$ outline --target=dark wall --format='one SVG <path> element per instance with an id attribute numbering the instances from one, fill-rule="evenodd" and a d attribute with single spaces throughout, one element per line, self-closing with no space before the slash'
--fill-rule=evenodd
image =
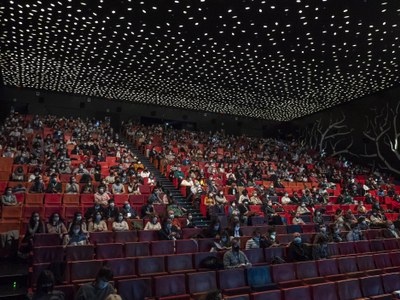
<path id="1" fill-rule="evenodd" d="M 28 106 L 28 113 L 33 114 L 52 114 L 61 116 L 102 117 L 109 114 L 113 120 L 119 121 L 132 119 L 138 122 L 143 117 L 173 120 L 191 123 L 195 123 L 197 129 L 206 131 L 223 129 L 230 134 L 245 134 L 253 136 L 262 136 L 265 128 L 275 128 L 280 122 L 258 120 L 247 118 L 212 113 L 208 113 L 197 111 L 185 111 L 185 110 L 141 104 L 136 104 L 93 98 L 84 97 L 51 92 L 36 91 L 28 89 L 22 89 L 7 87 L 4 90 L 4 105 L 8 107 L 13 104 L 15 107 Z"/>

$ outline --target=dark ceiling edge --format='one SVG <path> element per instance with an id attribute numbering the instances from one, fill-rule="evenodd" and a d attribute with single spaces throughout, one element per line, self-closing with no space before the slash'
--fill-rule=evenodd
<path id="1" fill-rule="evenodd" d="M 379 91 L 373 92 L 364 96 L 353 99 L 350 101 L 346 102 L 318 111 L 311 114 L 296 118 L 289 121 L 282 121 L 283 123 L 287 123 L 301 121 L 321 113 L 326 112 L 330 110 L 342 107 L 348 105 L 353 104 L 356 102 L 369 97 L 384 93 L 400 88 L 400 82 L 399 84 Z"/>
<path id="2" fill-rule="evenodd" d="M 265 122 L 274 123 L 274 125 L 288 122 L 292 121 L 279 121 L 267 119 L 246 117 L 246 116 L 231 114 L 224 114 L 216 112 L 202 110 L 190 109 L 186 109 L 178 107 L 164 105 L 151 103 L 144 103 L 131 101 L 131 102 L 126 101 L 122 100 L 109 98 L 78 94 L 77 93 L 63 92 L 50 90 L 40 89 L 25 87 L 20 87 L 12 85 L 3 85 L 4 87 L 9 88 L 25 90 L 43 93 L 51 93 L 63 95 L 67 95 L 75 97 L 89 98 L 94 99 L 104 100 L 127 104 L 136 105 L 141 105 L 151 107 L 163 108 L 180 110 L 190 112 L 194 112 L 212 114 L 218 116 L 229 116 L 233 118 L 237 116 L 239 122 L 241 119 L 248 120 L 253 120 L 257 122 Z"/>

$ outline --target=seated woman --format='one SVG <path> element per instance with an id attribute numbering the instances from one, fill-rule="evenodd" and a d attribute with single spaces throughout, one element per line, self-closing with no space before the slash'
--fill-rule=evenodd
<path id="1" fill-rule="evenodd" d="M 108 229 L 106 222 L 103 220 L 103 216 L 101 212 L 99 211 L 97 211 L 93 220 L 89 222 L 88 229 L 89 232 L 100 232 L 107 231 Z"/>
<path id="2" fill-rule="evenodd" d="M 60 217 L 59 213 L 54 213 L 50 216 L 49 221 L 46 225 L 46 226 L 47 233 L 56 233 L 62 235 L 67 233 L 67 230 L 65 225 L 63 221 Z"/>
<path id="3" fill-rule="evenodd" d="M 73 176 L 71 176 L 69 182 L 68 184 L 67 182 L 65 189 L 65 193 L 70 194 L 79 194 L 80 192 L 80 188 L 78 183 L 77 182 L 75 177 Z"/>
<path id="4" fill-rule="evenodd" d="M 55 279 L 53 273 L 49 270 L 42 270 L 37 279 L 36 290 L 35 292 L 30 299 L 33 300 L 41 300 L 45 299 L 60 300 L 64 300 L 65 296 L 63 292 L 58 290 L 55 290 L 54 287 L 55 283 Z"/>
<path id="5" fill-rule="evenodd" d="M 210 251 L 211 252 L 223 251 L 231 249 L 231 241 L 229 235 L 229 234 L 225 229 L 221 234 L 219 239 L 218 241 L 214 241 L 214 245 L 212 247 Z"/>
<path id="6" fill-rule="evenodd" d="M 20 204 L 18 203 L 15 195 L 13 194 L 12 189 L 11 187 L 7 187 L 5 191 L 4 195 L 2 195 L 2 205 L 5 206 L 16 206 Z"/>
<path id="7" fill-rule="evenodd" d="M 22 166 L 18 166 L 14 171 L 12 174 L 11 179 L 13 181 L 24 181 L 25 176 L 24 171 Z"/>
<path id="8" fill-rule="evenodd" d="M 33 212 L 31 216 L 27 225 L 24 237 L 22 241 L 25 245 L 21 247 L 21 252 L 26 253 L 30 252 L 33 246 L 33 239 L 35 235 L 35 234 L 39 234 L 46 233 L 45 225 L 43 221 L 40 220 L 40 216 L 38 212 Z"/>
<path id="9" fill-rule="evenodd" d="M 69 224 L 68 231 L 70 231 L 72 226 L 75 225 L 79 225 L 83 232 L 87 232 L 87 225 L 83 217 L 81 212 L 75 212 L 72 222 Z"/>
<path id="10" fill-rule="evenodd" d="M 61 193 L 62 191 L 62 185 L 59 181 L 58 183 L 57 174 L 53 173 L 54 174 L 51 174 L 48 185 L 47 186 L 46 193 Z"/>
<path id="11" fill-rule="evenodd" d="M 36 177 L 33 181 L 33 183 L 29 190 L 29 193 L 44 193 L 45 191 L 44 181 L 43 180 L 41 176 L 40 177 Z"/>
<path id="12" fill-rule="evenodd" d="M 131 182 L 129 182 L 127 187 L 128 191 L 129 194 L 140 195 L 141 195 L 141 193 L 139 187 L 140 186 L 137 180 L 135 179 Z"/>
<path id="13" fill-rule="evenodd" d="M 113 221 L 112 226 L 112 230 L 115 231 L 127 231 L 129 230 L 129 226 L 127 222 L 124 219 L 124 217 L 122 213 L 119 213 L 116 219 Z"/>
<path id="14" fill-rule="evenodd" d="M 161 229 L 161 225 L 159 221 L 158 222 L 158 217 L 155 215 L 154 214 L 151 218 L 151 220 L 145 224 L 144 230 L 159 230 Z"/>
<path id="15" fill-rule="evenodd" d="M 357 207 L 357 213 L 360 214 L 366 214 L 367 212 L 367 210 L 363 203 L 363 201 L 359 201 Z"/>
<path id="16" fill-rule="evenodd" d="M 115 194 L 124 194 L 125 192 L 125 188 L 123 184 L 121 182 L 119 178 L 117 178 L 114 183 L 113 185 L 112 183 L 112 193 Z"/>
<path id="17" fill-rule="evenodd" d="M 300 215 L 306 215 L 311 214 L 310 210 L 306 207 L 306 203 L 302 202 L 300 206 L 297 207 L 296 212 L 297 213 Z"/>
<path id="18" fill-rule="evenodd" d="M 69 233 L 64 236 L 63 243 L 64 246 L 73 246 L 86 245 L 90 242 L 88 242 L 88 237 L 87 232 L 84 232 L 81 225 L 77 224 L 73 224 L 70 228 Z"/>
<path id="19" fill-rule="evenodd" d="M 305 225 L 305 223 L 303 219 L 301 219 L 300 214 L 296 212 L 295 216 L 292 220 L 292 223 L 295 225 Z"/>
<path id="20" fill-rule="evenodd" d="M 229 236 L 230 234 L 231 239 L 234 238 L 239 238 L 244 235 L 240 227 L 240 223 L 239 221 L 235 221 L 232 225 L 229 231 Z"/>
<path id="21" fill-rule="evenodd" d="M 98 191 L 94 194 L 94 198 L 95 204 L 100 204 L 98 205 L 106 206 L 108 205 L 108 201 L 110 198 L 109 194 L 107 193 L 106 192 L 103 186 L 99 186 Z"/>
<path id="22" fill-rule="evenodd" d="M 167 207 L 167 211 L 173 211 L 174 216 L 177 217 L 181 217 L 185 215 L 186 211 L 186 209 L 179 205 L 175 199 L 171 198 L 169 205 Z"/>

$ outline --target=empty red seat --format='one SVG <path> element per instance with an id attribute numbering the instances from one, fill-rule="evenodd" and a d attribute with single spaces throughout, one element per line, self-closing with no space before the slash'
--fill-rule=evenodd
<path id="1" fill-rule="evenodd" d="M 154 277 L 154 286 L 155 296 L 158 297 L 162 297 L 187 294 L 186 293 L 185 275 L 183 274 L 174 274 L 176 275 L 158 276 Z"/>
<path id="2" fill-rule="evenodd" d="M 166 255 L 173 254 L 175 250 L 174 247 L 174 242 L 176 241 L 170 240 L 164 240 L 162 241 L 154 241 L 150 242 L 151 253 L 153 256 L 156 255 Z"/>
<path id="3" fill-rule="evenodd" d="M 354 246 L 354 242 L 342 242 L 337 244 L 338 246 L 339 251 L 340 255 L 353 255 L 355 252 Z"/>
<path id="4" fill-rule="evenodd" d="M 195 271 L 193 263 L 193 259 L 192 254 L 177 254 L 175 255 L 171 255 L 165 256 L 166 260 L 167 270 L 169 273 L 190 272 Z"/>
<path id="5" fill-rule="evenodd" d="M 187 276 L 188 288 L 188 292 L 191 294 L 198 294 L 207 292 L 212 290 L 216 290 L 217 289 L 216 278 L 216 272 L 214 271 L 210 271 L 206 272 L 202 272 L 190 273 L 185 276 Z"/>
<path id="6" fill-rule="evenodd" d="M 129 195 L 129 202 L 133 205 L 143 205 L 145 201 L 143 195 Z"/>
<path id="7" fill-rule="evenodd" d="M 238 269 L 232 269 L 222 270 L 218 271 L 218 285 L 221 290 L 223 294 L 232 295 L 241 294 L 250 292 L 250 288 L 247 283 L 246 276 L 246 269 L 236 268 Z"/>
<path id="8" fill-rule="evenodd" d="M 376 267 L 380 269 L 385 269 L 385 271 L 390 272 L 395 272 L 400 271 L 400 267 L 396 266 L 392 266 L 390 255 L 389 253 L 380 253 L 378 254 L 374 254 L 373 256 Z"/>
<path id="9" fill-rule="evenodd" d="M 94 203 L 94 194 L 81 194 L 80 199 L 81 204 L 86 204 L 93 205 Z"/>
<path id="10" fill-rule="evenodd" d="M 45 233 L 43 234 L 35 234 L 33 239 L 35 248 L 36 247 L 39 246 L 53 246 L 60 245 L 61 241 L 60 235 L 58 234 L 53 234 Z"/>
<path id="11" fill-rule="evenodd" d="M 94 256 L 94 246 L 92 245 L 83 245 L 79 246 L 68 246 L 65 248 L 66 254 L 66 261 L 70 261 L 93 260 Z"/>
<path id="12" fill-rule="evenodd" d="M 92 260 L 90 261 L 85 261 L 73 262 L 69 263 L 70 265 L 70 281 L 73 283 L 77 283 L 81 282 L 90 281 L 94 279 L 95 278 L 97 273 L 102 266 L 103 265 L 103 261 L 97 260 Z"/>
<path id="13" fill-rule="evenodd" d="M 33 263 L 39 263 L 58 262 L 63 262 L 64 260 L 64 251 L 63 246 L 59 245 L 60 246 L 53 246 L 35 247 L 33 251 Z"/>
<path id="14" fill-rule="evenodd" d="M 140 242 L 147 241 L 155 241 L 159 240 L 158 231 L 156 230 L 138 230 L 138 239 Z"/>
<path id="15" fill-rule="evenodd" d="M 370 275 L 373 274 L 380 274 L 378 273 L 382 271 L 376 269 L 375 263 L 372 255 L 365 255 L 361 256 L 357 256 L 356 259 L 359 271 L 363 271 Z"/>
<path id="16" fill-rule="evenodd" d="M 114 232 L 114 241 L 117 243 L 137 242 L 137 231 L 129 230 L 131 231 L 120 231 Z"/>
<path id="17" fill-rule="evenodd" d="M 80 195 L 78 194 L 63 194 L 62 201 L 64 205 L 68 205 L 75 206 L 79 205 L 80 201 L 79 203 Z"/>
<path id="18" fill-rule="evenodd" d="M 374 252 L 376 252 L 385 251 L 385 247 L 383 242 L 381 241 L 383 240 L 370 240 L 369 242 L 371 251 Z"/>
<path id="19" fill-rule="evenodd" d="M 178 254 L 189 253 L 193 253 L 198 251 L 198 245 L 196 240 L 190 239 L 188 240 L 176 240 L 176 253 Z"/>
<path id="20" fill-rule="evenodd" d="M 321 277 L 322 276 L 326 277 L 329 279 L 335 280 L 336 279 L 342 279 L 346 278 L 346 276 L 339 273 L 339 271 L 336 259 L 327 259 L 325 260 L 321 260 L 317 261 L 318 270 Z"/>
<path id="21" fill-rule="evenodd" d="M 137 258 L 137 272 L 139 276 L 145 276 L 162 275 L 167 274 L 166 270 L 165 269 L 165 260 L 163 256 L 156 256 L 152 257 L 141 257 Z"/>
<path id="22" fill-rule="evenodd" d="M 362 253 L 371 252 L 370 245 L 369 241 L 358 241 L 354 242 L 355 249 L 357 253 Z"/>
<path id="23" fill-rule="evenodd" d="M 308 286 L 299 286 L 301 287 L 297 287 L 287 288 L 282 290 L 285 300 L 292 300 L 307 299 L 311 299 L 311 294 L 310 287 Z"/>
<path id="24" fill-rule="evenodd" d="M 188 239 L 197 236 L 202 233 L 203 229 L 201 228 L 183 228 L 182 231 L 182 238 L 184 239 Z M 210 249 L 206 250 L 207 251 Z M 200 244 L 199 247 L 200 248 Z M 198 250 L 200 251 L 202 250 Z"/>
<path id="25" fill-rule="evenodd" d="M 251 263 L 254 265 L 266 264 L 264 254 L 264 249 L 260 248 L 255 248 L 257 249 L 251 249 L 245 250 L 243 251 Z"/>
<path id="26" fill-rule="evenodd" d="M 64 216 L 66 220 L 72 220 L 76 212 L 81 212 L 82 214 L 82 210 L 81 206 L 73 205 L 71 206 L 64 206 Z"/>
<path id="27" fill-rule="evenodd" d="M 297 280 L 296 277 L 295 267 L 294 263 L 285 263 L 283 264 L 273 265 L 271 266 L 272 274 L 273 281 L 277 283 L 280 287 L 291 287 L 296 286 L 301 284 L 301 281 Z"/>
<path id="28" fill-rule="evenodd" d="M 148 242 L 134 242 L 130 243 L 126 243 L 125 246 L 125 253 L 126 257 L 132 257 L 149 256 L 150 254 L 150 243 Z"/>
<path id="29" fill-rule="evenodd" d="M 120 258 L 124 257 L 123 244 L 121 243 L 110 243 L 102 244 L 98 243 L 96 246 L 96 259 L 105 259 L 116 258 Z"/>
<path id="30" fill-rule="evenodd" d="M 118 293 L 122 298 L 124 300 L 142 300 L 152 296 L 152 286 L 150 278 L 139 278 L 137 279 L 132 279 L 118 280 L 117 287 Z"/>
<path id="31" fill-rule="evenodd" d="M 384 291 L 386 293 L 391 293 L 395 291 L 400 290 L 400 273 L 396 272 L 397 273 L 391 273 L 383 274 L 381 275 Z"/>
<path id="32" fill-rule="evenodd" d="M 141 194 L 150 194 L 151 192 L 151 186 L 149 185 L 140 185 L 139 188 Z"/>
<path id="33" fill-rule="evenodd" d="M 309 284 L 312 283 L 317 283 L 324 282 L 324 279 L 319 277 L 317 265 L 315 261 L 307 261 L 305 262 L 301 262 L 295 263 L 296 273 L 297 280 L 298 279 L 303 280 Z"/>
<path id="34" fill-rule="evenodd" d="M 194 266 L 195 269 L 198 270 L 204 270 L 203 261 L 210 256 L 217 257 L 217 253 L 215 252 L 199 252 L 193 254 Z"/>
<path id="35" fill-rule="evenodd" d="M 9 219 L 20 220 L 22 215 L 22 206 L 2 206 L 1 217 L 4 219 Z"/>
<path id="36" fill-rule="evenodd" d="M 123 205 L 127 200 L 128 202 L 129 196 L 128 194 L 116 194 L 114 195 L 113 196 L 114 200 L 116 205 L 118 206 Z"/>
<path id="37" fill-rule="evenodd" d="M 271 291 L 265 291 L 252 293 L 250 296 L 251 300 L 266 300 L 264 299 L 273 300 L 281 300 L 281 291 L 279 290 L 273 290 Z"/>
<path id="38" fill-rule="evenodd" d="M 271 262 L 275 257 L 279 257 L 283 259 L 286 257 L 286 247 L 271 247 L 269 248 L 265 248 L 264 250 L 264 254 L 265 262 L 267 263 L 271 263 Z"/>
<path id="39" fill-rule="evenodd" d="M 312 295 L 313 296 L 312 300 L 338 300 L 338 297 L 336 288 L 335 283 L 331 282 L 325 282 L 327 283 L 323 283 L 315 284 L 310 286 Z"/>
<path id="40" fill-rule="evenodd" d="M 44 201 L 45 205 L 50 206 L 61 206 L 62 200 L 62 194 L 47 194 L 47 192 L 44 196 Z"/>
<path id="41" fill-rule="evenodd" d="M 383 241 L 385 249 L 386 250 L 390 251 L 391 250 L 395 250 L 399 248 L 398 240 L 394 238 L 395 239 L 384 239 Z"/>
<path id="42" fill-rule="evenodd" d="M 394 266 L 400 266 L 400 252 L 393 252 L 389 254 L 391 261 L 391 265 Z"/>
<path id="43" fill-rule="evenodd" d="M 340 300 L 348 300 L 360 298 L 362 297 L 361 289 L 360 288 L 358 279 L 346 279 L 348 280 L 343 280 L 336 282 L 338 294 Z"/>
<path id="44" fill-rule="evenodd" d="M 108 231 L 106 232 L 90 232 L 89 237 L 90 243 L 95 244 L 101 244 L 112 243 L 113 241 L 113 232 Z"/>
<path id="45" fill-rule="evenodd" d="M 248 300 L 250 299 L 248 294 L 243 294 L 241 295 L 234 295 L 230 296 L 225 295 L 224 298 L 226 300 Z"/>
<path id="46" fill-rule="evenodd" d="M 27 193 L 25 199 L 25 204 L 30 205 L 42 205 L 43 203 L 44 194 L 35 194 Z"/>
<path id="47" fill-rule="evenodd" d="M 345 257 L 341 258 L 338 258 L 337 260 L 338 266 L 340 273 L 345 274 L 349 277 L 354 277 L 361 276 L 365 273 L 363 272 L 359 272 L 357 264 L 355 257 Z"/>
<path id="48" fill-rule="evenodd" d="M 115 258 L 117 259 L 106 260 L 105 265 L 109 267 L 113 272 L 114 278 L 116 279 L 131 278 L 136 277 L 136 269 L 135 265 L 136 263 L 135 259 L 131 258 Z"/>
<path id="49" fill-rule="evenodd" d="M 360 285 L 362 293 L 364 297 L 368 297 L 378 295 L 384 294 L 381 277 L 378 275 L 374 276 L 364 277 L 360 278 Z"/>

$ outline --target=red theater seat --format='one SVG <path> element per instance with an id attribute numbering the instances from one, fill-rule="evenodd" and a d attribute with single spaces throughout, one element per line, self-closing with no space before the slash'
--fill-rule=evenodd
<path id="1" fill-rule="evenodd" d="M 384 239 L 383 241 L 385 249 L 385 250 L 392 251 L 390 250 L 395 250 L 399 249 L 398 239 L 397 241 L 397 239 Z"/>
<path id="2" fill-rule="evenodd" d="M 337 259 L 338 266 L 340 273 L 345 274 L 349 277 L 356 277 L 363 276 L 365 272 L 359 272 L 357 264 L 356 259 L 355 257 L 345 257 L 341 258 Z"/>
<path id="3" fill-rule="evenodd" d="M 346 280 L 343 280 L 336 282 L 339 298 L 341 300 L 347 300 L 361 298 L 363 297 L 360 288 L 358 279 L 350 279 Z"/>
<path id="4" fill-rule="evenodd" d="M 140 242 L 147 241 L 155 241 L 159 240 L 158 231 L 156 230 L 138 230 L 138 239 Z"/>
<path id="5" fill-rule="evenodd" d="M 154 241 L 150 242 L 151 253 L 153 256 L 156 255 L 165 255 L 174 254 L 174 242 L 176 241 L 170 240 L 166 240 L 164 241 Z"/>
<path id="6" fill-rule="evenodd" d="M 297 279 L 298 279 L 302 280 L 308 284 L 313 283 L 321 283 L 326 281 L 324 279 L 319 277 L 317 265 L 315 261 L 308 261 L 306 262 L 301 262 L 295 263 L 296 273 Z"/>
<path id="7" fill-rule="evenodd" d="M 365 255 L 361 256 L 357 256 L 356 259 L 359 272 L 360 271 L 362 271 L 369 275 L 378 274 L 382 273 L 381 272 L 381 271 L 376 269 L 375 263 L 372 255 Z"/>
<path id="8" fill-rule="evenodd" d="M 376 267 L 380 269 L 384 269 L 387 272 L 396 272 L 400 271 L 400 267 L 396 266 L 392 266 L 390 255 L 389 253 L 380 253 L 378 254 L 374 254 L 373 256 L 375 263 Z"/>
<path id="9" fill-rule="evenodd" d="M 75 205 L 75 206 L 79 205 L 79 201 L 80 195 L 78 194 L 63 194 L 63 196 L 62 200 L 64 205 Z"/>
<path id="10" fill-rule="evenodd" d="M 191 273 L 187 274 L 188 290 L 190 294 L 194 295 L 208 292 L 212 290 L 216 290 L 217 289 L 216 278 L 216 272 L 212 271 L 207 271 L 209 272 L 201 272 Z"/>
<path id="11" fill-rule="evenodd" d="M 44 201 L 45 205 L 50 206 L 61 206 L 62 200 L 62 194 L 45 194 L 44 197 Z"/>
<path id="12" fill-rule="evenodd" d="M 130 243 L 126 243 L 125 246 L 125 253 L 126 257 L 134 257 L 149 256 L 150 254 L 150 243 L 148 242 L 134 242 Z"/>
<path id="13" fill-rule="evenodd" d="M 96 259 L 105 259 L 116 258 L 120 258 L 124 257 L 123 244 L 121 243 L 113 243 L 99 244 L 99 242 L 96 246 Z"/>
<path id="14" fill-rule="evenodd" d="M 70 281 L 73 283 L 77 283 L 82 282 L 89 281 L 93 280 L 96 276 L 97 273 L 102 266 L 103 265 L 103 261 L 97 260 L 90 260 L 92 261 L 87 261 L 71 262 L 70 265 Z"/>
<path id="15" fill-rule="evenodd" d="M 282 264 L 274 265 L 271 266 L 272 274 L 273 281 L 277 283 L 281 288 L 291 287 L 295 286 L 302 285 L 301 281 L 296 279 L 295 264 L 293 263 L 286 263 Z"/>
<path id="16" fill-rule="evenodd" d="M 243 251 L 249 260 L 252 264 L 253 265 L 259 265 L 266 264 L 264 254 L 264 249 L 260 248 L 256 249 L 252 249 L 244 250 Z"/>
<path id="17" fill-rule="evenodd" d="M 217 257 L 217 253 L 215 252 L 199 252 L 193 254 L 194 264 L 195 269 L 200 270 L 205 270 L 204 266 L 203 265 L 203 261 L 207 258 L 211 256 L 213 257 Z"/>
<path id="18" fill-rule="evenodd" d="M 2 206 L 1 215 L 2 219 L 6 219 L 8 220 L 12 219 L 16 220 L 20 220 L 22 215 L 22 206 Z"/>
<path id="19" fill-rule="evenodd" d="M 100 244 L 113 243 L 113 232 L 109 231 L 105 232 L 90 232 L 89 237 L 90 243 L 95 244 Z"/>
<path id="20" fill-rule="evenodd" d="M 176 274 L 174 275 L 160 276 L 154 277 L 154 286 L 155 296 L 158 297 L 162 297 L 182 295 L 186 294 L 185 275 L 183 274 Z"/>
<path id="21" fill-rule="evenodd" d="M 338 300 L 338 297 L 336 288 L 335 283 L 331 282 L 325 282 L 327 283 L 323 283 L 312 285 L 311 286 L 310 285 L 313 298 L 311 299 L 316 300 Z"/>
<path id="22" fill-rule="evenodd" d="M 381 240 L 370 240 L 370 246 L 371 252 L 380 252 L 385 251 L 385 247 L 383 241 Z"/>
<path id="23" fill-rule="evenodd" d="M 340 242 L 342 243 L 337 243 L 340 255 L 353 255 L 355 254 L 354 243 L 355 242 Z"/>
<path id="24" fill-rule="evenodd" d="M 135 259 L 123 258 L 116 258 L 118 259 L 113 259 L 105 261 L 105 265 L 109 267 L 113 272 L 114 278 L 118 280 L 120 279 L 127 278 L 131 278 L 136 277 Z"/>
<path id="25" fill-rule="evenodd" d="M 122 298 L 124 300 L 142 300 L 152 296 L 152 280 L 149 278 L 141 278 L 139 279 L 134 279 L 118 280 L 117 287 L 118 293 Z"/>
<path id="26" fill-rule="evenodd" d="M 271 247 L 269 248 L 265 248 L 264 251 L 264 255 L 266 263 L 271 263 L 271 262 L 275 257 L 279 257 L 283 259 L 285 259 L 286 255 L 286 247 Z"/>
<path id="27" fill-rule="evenodd" d="M 369 241 L 356 241 L 358 242 L 354 242 L 355 249 L 357 253 L 364 253 L 371 252 L 370 245 Z"/>
<path id="28" fill-rule="evenodd" d="M 116 243 L 120 243 L 135 242 L 137 241 L 137 231 L 133 231 L 120 231 L 114 232 L 114 239 Z"/>
<path id="29" fill-rule="evenodd" d="M 145 201 L 144 200 L 144 196 L 142 195 L 129 195 L 129 202 L 133 205 L 143 205 Z"/>
<path id="30" fill-rule="evenodd" d="M 292 300 L 307 299 L 311 299 L 311 294 L 310 287 L 308 286 L 302 286 L 300 287 L 295 287 L 284 289 L 282 290 L 285 300 Z"/>
<path id="31" fill-rule="evenodd" d="M 33 251 L 33 263 L 40 263 L 59 262 L 63 262 L 64 260 L 64 251 L 63 246 L 59 245 L 60 246 L 53 246 L 35 247 Z"/>
<path id="32" fill-rule="evenodd" d="M 193 263 L 193 259 L 192 254 L 177 254 L 175 255 L 171 255 L 165 256 L 166 258 L 167 271 L 170 273 L 192 272 L 195 271 Z"/>
<path id="33" fill-rule="evenodd" d="M 53 246 L 60 245 L 61 243 L 60 235 L 58 234 L 53 234 L 45 233 L 43 234 L 35 234 L 34 237 L 33 241 L 34 243 L 34 247 L 43 246 Z"/>
<path id="34" fill-rule="evenodd" d="M 93 260 L 94 256 L 94 246 L 92 245 L 83 245 L 79 246 L 68 246 L 65 248 L 66 252 L 66 260 L 69 261 Z"/>
<path id="35" fill-rule="evenodd" d="M 223 294 L 230 295 L 244 294 L 250 292 L 250 288 L 247 283 L 246 276 L 246 269 L 230 269 L 218 271 L 218 285 L 221 290 Z"/>
<path id="36" fill-rule="evenodd" d="M 251 300 L 267 300 L 265 299 L 272 300 L 281 300 L 281 291 L 279 290 L 274 290 L 270 291 L 256 292 L 251 294 L 250 297 Z M 298 300 L 300 300 L 299 298 Z"/>
<path id="37" fill-rule="evenodd" d="M 327 259 L 325 260 L 321 260 L 317 261 L 318 270 L 320 275 L 325 277 L 328 279 L 333 280 L 337 280 L 346 278 L 346 274 L 340 274 L 339 272 L 338 265 L 336 259 Z"/>
<path id="38" fill-rule="evenodd" d="M 368 297 L 373 296 L 384 294 L 381 277 L 377 275 L 375 276 L 364 277 L 360 278 L 360 286 L 364 297 Z"/>
<path id="39" fill-rule="evenodd" d="M 165 269 L 165 261 L 164 256 L 156 256 L 152 257 L 141 257 L 137 258 L 137 272 L 139 276 L 147 276 L 162 275 L 166 275 L 167 273 Z"/>
<path id="40" fill-rule="evenodd" d="M 400 290 L 400 273 L 396 272 L 397 273 L 391 273 L 383 274 L 381 275 L 384 291 L 386 293 L 391 293 L 395 291 Z"/>
<path id="41" fill-rule="evenodd" d="M 196 240 L 190 239 L 188 240 L 176 240 L 176 253 L 179 254 L 190 253 L 194 253 L 198 251 L 198 245 Z"/>

